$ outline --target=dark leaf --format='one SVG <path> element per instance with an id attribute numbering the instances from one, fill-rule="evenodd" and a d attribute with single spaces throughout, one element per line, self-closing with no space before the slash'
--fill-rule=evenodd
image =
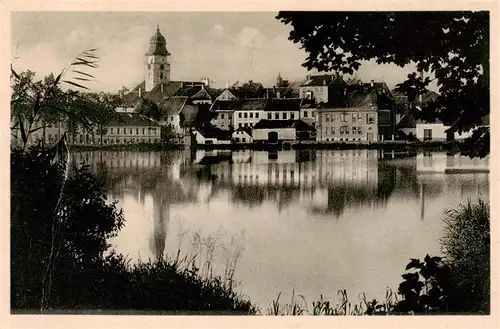
<path id="1" fill-rule="evenodd" d="M 77 87 L 80 88 L 88 90 L 88 88 L 84 86 L 74 82 L 68 80 L 64 80 L 64 82 L 65 82 L 72 85 Z"/>
<path id="2" fill-rule="evenodd" d="M 421 268 L 421 264 L 419 260 L 420 259 L 411 259 L 411 262 L 407 264 L 406 268 L 404 269 L 407 270 L 413 268 Z"/>

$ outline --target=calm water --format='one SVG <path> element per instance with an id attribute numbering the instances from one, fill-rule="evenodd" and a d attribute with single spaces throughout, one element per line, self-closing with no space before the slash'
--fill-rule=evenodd
<path id="1" fill-rule="evenodd" d="M 240 291 L 248 295 L 265 310 L 281 291 L 281 302 L 290 302 L 292 291 L 304 295 L 309 304 L 321 295 L 336 302 L 337 289 L 346 289 L 354 300 L 358 293 L 365 292 L 368 298 L 382 298 L 387 286 L 397 290 L 405 266 L 411 258 L 423 258 L 426 253 L 439 254 L 443 210 L 453 208 L 468 198 L 489 197 L 488 173 L 444 174 L 445 168 L 488 168 L 487 160 L 473 160 L 441 153 L 429 153 L 409 156 L 365 150 L 337 151 L 284 151 L 273 153 L 252 151 L 230 152 L 179 151 L 165 152 L 87 152 L 73 154 L 73 161 L 90 163 L 94 171 L 105 178 L 109 198 L 118 201 L 127 221 L 119 236 L 112 241 L 117 251 L 128 255 L 132 261 L 151 259 L 163 253 L 173 257 L 180 246 L 184 254 L 198 254 L 201 261 L 212 259 L 214 274 L 222 275 L 228 263 L 237 259 L 235 277 Z"/>

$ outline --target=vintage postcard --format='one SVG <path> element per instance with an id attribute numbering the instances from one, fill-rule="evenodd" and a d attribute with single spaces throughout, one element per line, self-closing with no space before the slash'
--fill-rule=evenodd
<path id="1" fill-rule="evenodd" d="M 312 327 L 413 326 L 487 328 L 498 326 L 498 228 L 494 220 L 498 138 L 496 134 L 498 97 L 498 63 L 498 3 L 434 3 L 418 6 L 370 2 L 326 4 L 246 3 L 147 3 L 89 2 L 77 4 L 12 2 L 3 5 L 4 105 L 10 108 L 10 130 L 5 132 L 6 163 L 3 205 L 5 212 L 3 274 L 4 282 L 2 327 L 163 327 L 168 326 L 225 327 L 247 326 Z"/>

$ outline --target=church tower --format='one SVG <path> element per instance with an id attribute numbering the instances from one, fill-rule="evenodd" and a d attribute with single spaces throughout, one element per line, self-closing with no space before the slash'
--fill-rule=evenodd
<path id="1" fill-rule="evenodd" d="M 157 30 L 150 40 L 150 46 L 148 51 L 145 55 L 146 59 L 145 68 L 145 91 L 149 91 L 159 84 L 167 84 L 170 80 L 170 69 L 169 56 L 171 55 L 166 48 L 166 38 L 160 33 L 159 26 L 157 26 Z"/>

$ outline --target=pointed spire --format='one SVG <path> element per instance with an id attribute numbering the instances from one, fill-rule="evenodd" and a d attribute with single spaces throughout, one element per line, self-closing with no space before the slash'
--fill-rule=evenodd
<path id="1" fill-rule="evenodd" d="M 157 18 L 157 31 L 159 34 L 159 21 Z"/>

